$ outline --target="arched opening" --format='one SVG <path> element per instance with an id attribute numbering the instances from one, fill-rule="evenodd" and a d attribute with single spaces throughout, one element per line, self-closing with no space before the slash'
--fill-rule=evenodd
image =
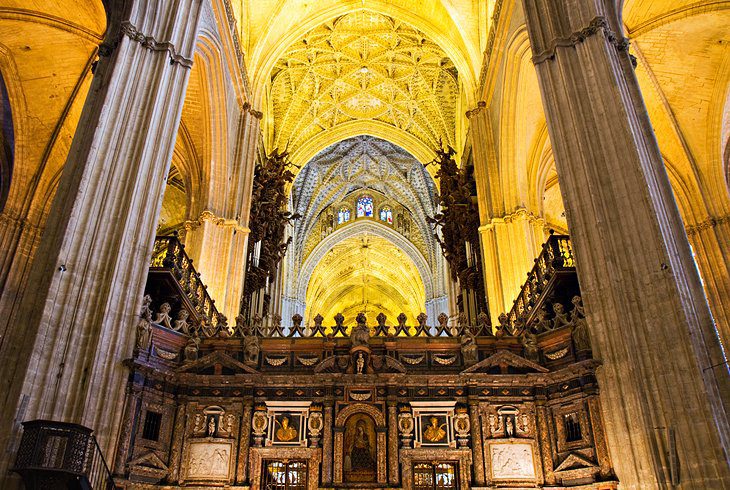
<path id="1" fill-rule="evenodd" d="M 14 134 L 13 117 L 11 109 L 10 102 L 2 73 L 0 73 L 0 212 L 4 209 L 5 203 L 9 192 L 14 160 L 14 145 L 15 147 Z"/>

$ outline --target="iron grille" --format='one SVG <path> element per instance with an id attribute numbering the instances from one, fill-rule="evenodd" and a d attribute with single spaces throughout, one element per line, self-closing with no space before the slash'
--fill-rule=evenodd
<path id="1" fill-rule="evenodd" d="M 262 480 L 262 490 L 306 490 L 307 486 L 307 462 L 295 460 L 265 460 L 263 463 Z"/>
<path id="2" fill-rule="evenodd" d="M 413 489 L 418 490 L 451 489 L 458 489 L 458 467 L 456 463 L 450 462 L 416 462 L 413 467 L 414 482 Z"/>

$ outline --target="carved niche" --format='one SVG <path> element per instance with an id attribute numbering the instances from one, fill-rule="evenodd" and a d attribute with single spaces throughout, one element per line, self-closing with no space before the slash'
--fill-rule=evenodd
<path id="1" fill-rule="evenodd" d="M 378 483 L 387 484 L 386 451 L 386 440 L 387 432 L 385 416 L 375 406 L 362 403 L 355 403 L 346 407 L 339 412 L 335 421 L 334 460 L 334 483 Z"/>

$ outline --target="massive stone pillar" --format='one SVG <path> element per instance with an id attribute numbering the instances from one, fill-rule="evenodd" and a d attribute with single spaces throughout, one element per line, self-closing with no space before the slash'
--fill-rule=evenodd
<path id="1" fill-rule="evenodd" d="M 495 325 L 499 324 L 498 317 L 502 312 L 509 312 L 539 253 L 545 240 L 544 221 L 523 208 L 516 212 L 489 220 L 489 224 L 479 227 L 486 274 L 485 286 L 492 322 Z"/>
<path id="2" fill-rule="evenodd" d="M 248 221 L 257 148 L 260 140 L 260 120 L 263 114 L 252 109 L 245 103 L 239 122 L 234 160 L 231 171 L 233 180 L 229 191 L 232 195 L 228 215 L 223 211 L 204 210 L 197 220 L 186 223 L 185 243 L 186 250 L 194 261 L 196 269 L 207 286 L 210 295 L 216 302 L 216 307 L 229 318 L 229 323 L 239 313 L 242 294 L 249 232 Z"/>
<path id="3" fill-rule="evenodd" d="M 730 346 L 730 283 L 730 214 L 715 218 L 709 218 L 702 222 L 688 227 L 687 231 L 690 242 L 695 253 L 695 258 L 701 273 L 705 288 L 720 336 L 726 349 Z"/>
<path id="4" fill-rule="evenodd" d="M 0 436 L 3 450 L 0 462 L 0 478 L 6 478 L 6 470 L 15 448 L 6 448 L 11 437 L 15 441 L 21 420 L 43 418 L 81 423 L 93 429 L 110 463 L 124 409 L 124 386 L 128 372 L 121 362 L 131 354 L 136 323 L 161 202 L 195 47 L 201 7 L 201 0 L 131 0 L 123 2 L 108 2 L 111 10 L 109 32 L 69 155 L 29 277 L 32 287 L 25 291 L 17 309 L 9 313 L 18 327 L 8 334 L 2 346 L 0 372 Z"/>
<path id="5" fill-rule="evenodd" d="M 530 271 L 545 239 L 544 221 L 516 202 L 511 208 L 505 204 L 501 186 L 502 178 L 494 148 L 492 130 L 485 102 L 479 102 L 476 108 L 465 113 L 470 121 L 470 134 L 474 166 L 474 174 L 479 202 L 480 226 L 479 230 L 483 263 L 484 284 L 492 323 L 497 324 L 500 313 L 509 311 L 526 278 L 526 274 Z"/>
<path id="6" fill-rule="evenodd" d="M 327 399 L 324 403 L 323 438 L 322 449 L 323 459 L 322 457 L 321 483 L 324 487 L 332 484 L 333 478 L 333 428 L 334 420 L 333 407 L 334 403 L 331 399 Z"/>
<path id="7" fill-rule="evenodd" d="M 665 488 L 678 478 L 680 488 L 722 488 L 730 485 L 730 473 L 726 456 L 728 437 L 728 372 L 673 194 L 621 32 L 619 3 L 612 0 L 524 0 L 529 35 L 563 194 L 595 356 L 604 362 L 599 374 L 606 431 L 615 468 L 624 488 Z"/>

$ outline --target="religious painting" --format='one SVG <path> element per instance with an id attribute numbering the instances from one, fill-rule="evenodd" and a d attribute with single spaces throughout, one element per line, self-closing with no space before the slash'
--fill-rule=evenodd
<path id="1" fill-rule="evenodd" d="M 448 423 L 446 415 L 436 414 L 431 414 L 429 415 L 423 415 L 421 422 L 422 435 L 421 439 L 424 444 L 444 444 L 448 443 L 447 436 L 447 431 Z"/>
<path id="2" fill-rule="evenodd" d="M 275 426 L 273 432 L 274 437 L 273 440 L 274 443 L 292 443 L 297 444 L 299 441 L 299 432 L 301 428 L 301 414 L 282 413 L 276 415 L 274 418 L 274 422 Z"/>
<path id="3" fill-rule="evenodd" d="M 363 196 L 358 199 L 357 204 L 357 217 L 373 217 L 373 201 L 372 197 L 368 196 Z"/>
<path id="4" fill-rule="evenodd" d="M 343 476 L 345 482 L 358 483 L 365 483 L 376 482 L 377 471 L 376 454 L 376 440 L 375 423 L 371 417 L 363 413 L 358 413 L 349 417 L 345 424 L 343 455 Z"/>

